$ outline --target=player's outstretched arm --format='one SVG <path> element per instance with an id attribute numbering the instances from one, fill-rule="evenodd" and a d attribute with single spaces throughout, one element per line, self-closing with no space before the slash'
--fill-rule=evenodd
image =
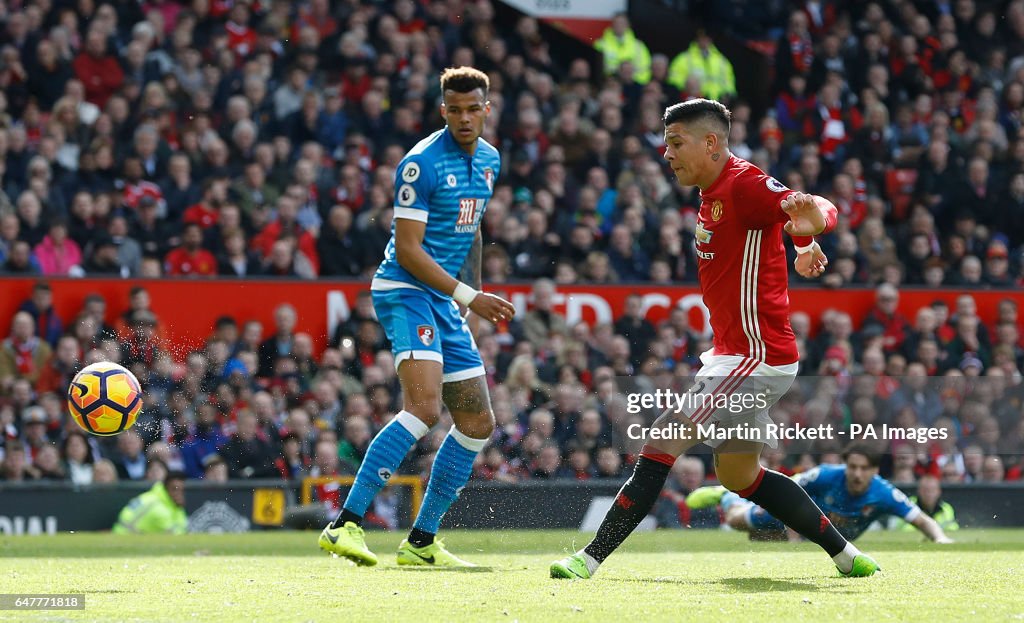
<path id="1" fill-rule="evenodd" d="M 800 192 L 796 192 L 781 201 L 780 207 L 791 219 L 784 226 L 785 231 L 794 237 L 804 237 L 827 233 L 835 227 L 837 219 L 837 209 L 829 200 L 823 197 Z"/>
<path id="2" fill-rule="evenodd" d="M 811 244 L 807 247 L 797 247 L 798 255 L 794 262 L 795 269 L 800 276 L 807 278 L 815 278 L 821 275 L 824 271 L 828 264 L 828 259 L 818 243 L 812 239 Z"/>
<path id="3" fill-rule="evenodd" d="M 783 228 L 792 236 L 798 255 L 794 263 L 797 273 L 806 278 L 815 278 L 823 274 L 829 260 L 812 236 L 830 231 L 836 226 L 837 210 L 831 202 L 823 197 L 797 192 L 784 199 L 780 206 L 790 219 Z"/>
<path id="4" fill-rule="evenodd" d="M 922 512 L 910 523 L 931 540 L 937 543 L 944 544 L 955 542 L 945 534 L 941 527 L 934 519 L 923 512 Z"/>
<path id="5" fill-rule="evenodd" d="M 396 261 L 415 278 L 430 287 L 450 295 L 458 302 L 469 307 L 475 313 L 492 322 L 510 319 L 514 316 L 515 310 L 511 303 L 491 294 L 479 292 L 479 290 L 450 276 L 423 248 L 422 244 L 426 228 L 426 223 L 411 219 L 400 218 L 395 220 L 395 237 Z"/>

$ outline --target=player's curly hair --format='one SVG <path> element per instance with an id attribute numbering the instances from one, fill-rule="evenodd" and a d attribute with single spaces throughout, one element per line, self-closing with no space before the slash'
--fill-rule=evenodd
<path id="1" fill-rule="evenodd" d="M 869 445 L 858 441 L 849 443 L 843 450 L 842 457 L 845 462 L 850 455 L 857 454 L 865 457 L 871 467 L 879 467 L 881 462 L 882 456 Z"/>
<path id="2" fill-rule="evenodd" d="M 691 124 L 696 123 L 706 123 L 724 130 L 722 134 L 727 137 L 731 128 L 731 113 L 729 109 L 718 101 L 706 99 L 695 99 L 671 105 L 665 109 L 662 120 L 665 126 L 675 123 Z"/>
<path id="3" fill-rule="evenodd" d="M 489 89 L 489 78 L 485 73 L 472 67 L 465 66 L 448 68 L 443 71 L 440 78 L 440 84 L 442 92 L 449 90 L 459 93 L 468 93 L 478 88 L 482 90 L 485 98 Z"/>

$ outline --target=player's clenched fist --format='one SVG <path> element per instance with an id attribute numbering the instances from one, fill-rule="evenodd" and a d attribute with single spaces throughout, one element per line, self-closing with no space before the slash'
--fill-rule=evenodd
<path id="1" fill-rule="evenodd" d="M 481 317 L 493 323 L 495 323 L 513 318 L 515 314 L 514 306 L 509 302 L 495 295 L 489 293 L 481 292 L 472 300 L 468 308 Z"/>
<path id="2" fill-rule="evenodd" d="M 797 192 L 782 200 L 780 207 L 790 216 L 790 221 L 785 224 L 784 228 L 786 232 L 792 236 L 811 236 L 821 233 L 826 227 L 825 217 L 816 203 L 814 196 L 806 193 Z"/>

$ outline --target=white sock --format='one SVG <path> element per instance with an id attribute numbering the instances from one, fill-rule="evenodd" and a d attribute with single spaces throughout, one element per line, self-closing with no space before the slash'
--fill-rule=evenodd
<path id="1" fill-rule="evenodd" d="M 583 550 L 576 553 L 583 559 L 587 568 L 592 577 L 596 572 L 601 563 L 594 558 Z"/>
<path id="2" fill-rule="evenodd" d="M 839 570 L 845 573 L 849 573 L 852 569 L 854 558 L 861 553 L 859 549 L 850 542 L 847 542 L 846 546 L 841 552 L 834 556 L 832 558 Z"/>

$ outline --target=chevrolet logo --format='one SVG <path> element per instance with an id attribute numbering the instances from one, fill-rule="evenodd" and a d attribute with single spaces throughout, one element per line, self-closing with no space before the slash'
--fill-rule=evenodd
<path id="1" fill-rule="evenodd" d="M 696 226 L 695 233 L 695 237 L 698 244 L 709 244 L 712 238 L 713 232 L 710 231 L 704 228 L 702 224 L 698 222 Z"/>

